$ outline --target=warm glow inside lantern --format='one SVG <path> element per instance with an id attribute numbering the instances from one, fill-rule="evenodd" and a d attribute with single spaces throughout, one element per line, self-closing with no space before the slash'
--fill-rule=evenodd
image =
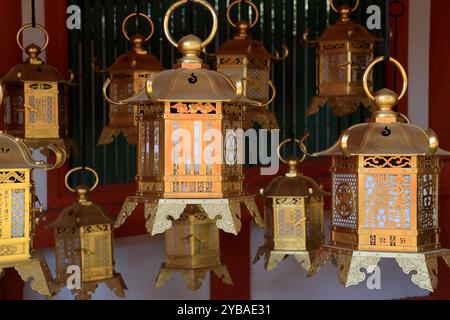
<path id="1" fill-rule="evenodd" d="M 412 277 L 413 282 L 422 288 L 432 291 L 437 286 L 437 257 L 442 257 L 450 264 L 450 250 L 441 249 L 438 209 L 439 187 L 439 175 L 441 168 L 440 156 L 450 156 L 450 154 L 438 148 L 438 138 L 432 130 L 426 131 L 419 127 L 410 123 L 406 117 L 392 110 L 407 91 L 407 79 L 405 70 L 395 59 L 391 59 L 400 69 L 405 80 L 402 94 L 398 97 L 395 93 L 387 89 L 380 90 L 374 96 L 370 93 L 368 81 L 370 71 L 375 64 L 382 61 L 382 57 L 372 61 L 365 74 L 363 83 L 368 96 L 377 106 L 372 119 L 367 123 L 354 126 L 343 132 L 339 141 L 331 149 L 318 153 L 317 156 L 331 156 L 333 161 L 332 168 L 332 206 L 330 246 L 323 246 L 316 258 L 310 274 L 314 274 L 323 263 L 333 254 L 337 254 L 341 282 L 347 286 L 356 284 L 365 279 L 360 267 L 372 271 L 381 257 L 395 258 L 406 274 L 414 270 L 418 273 Z"/>
<path id="2" fill-rule="evenodd" d="M 227 41 L 218 49 L 216 56 L 217 71 L 222 73 L 234 80 L 238 79 L 242 81 L 243 91 L 243 95 L 248 98 L 261 103 L 261 106 L 246 106 L 244 110 L 244 128 L 252 128 L 255 122 L 265 129 L 272 129 L 279 128 L 278 122 L 274 114 L 269 109 L 269 105 L 275 100 L 275 87 L 270 79 L 271 73 L 271 64 L 272 60 L 282 60 L 286 58 L 288 54 L 288 49 L 284 45 L 285 53 L 282 58 L 277 51 L 274 55 L 270 54 L 262 43 L 253 39 L 251 34 L 250 29 L 257 25 L 259 18 L 259 8 L 250 0 L 235 0 L 229 6 L 227 12 L 228 23 L 239 30 L 234 38 Z M 254 9 L 255 15 L 253 22 L 242 20 L 236 23 L 231 20 L 231 10 L 242 1 Z M 270 91 L 272 87 L 273 92 L 271 97 Z"/>
<path id="3" fill-rule="evenodd" d="M 323 243 L 323 233 L 324 203 L 323 198 L 326 194 L 314 180 L 299 173 L 297 167 L 306 157 L 306 153 L 301 160 L 290 157 L 287 161 L 281 158 L 280 149 L 291 140 L 286 140 L 279 146 L 278 153 L 281 161 L 289 165 L 289 169 L 285 176 L 276 177 L 261 193 L 265 200 L 264 218 L 265 222 L 265 241 L 264 246 L 260 247 L 254 260 L 255 264 L 264 254 L 266 270 L 274 269 L 280 261 L 291 254 L 305 270 L 309 271 L 311 264 L 311 259 Z M 305 135 L 301 140 L 295 139 L 295 142 L 301 145 L 301 149 L 306 152 L 304 142 L 309 135 Z"/>
<path id="4" fill-rule="evenodd" d="M 38 200 L 35 194 L 34 185 L 32 178 L 32 173 L 34 169 L 50 170 L 61 166 L 65 161 L 65 152 L 54 145 L 47 146 L 56 154 L 56 160 L 54 165 L 47 164 L 33 159 L 29 150 L 22 140 L 0 132 L 0 275 L 2 269 L 13 267 L 17 270 L 24 281 L 32 277 L 31 288 L 43 295 L 50 296 L 54 294 L 54 289 L 51 282 L 52 276 L 41 253 L 33 249 L 32 244 L 36 222 L 40 220 L 41 209 L 35 208 Z"/>
<path id="5" fill-rule="evenodd" d="M 169 10 L 164 21 L 166 36 L 173 45 L 178 47 L 183 56 L 172 70 L 164 71 L 147 80 L 145 89 L 125 102 L 129 103 L 146 104 L 140 116 L 139 127 L 137 195 L 127 199 L 117 220 L 116 227 L 121 226 L 139 203 L 144 203 L 147 222 L 147 229 L 152 235 L 163 232 L 171 227 L 171 222 L 166 219 L 170 216 L 177 220 L 186 206 L 190 204 L 200 205 L 210 219 L 216 219 L 217 226 L 227 232 L 237 234 L 240 229 L 241 203 L 245 204 L 258 223 L 262 224 L 253 196 L 244 195 L 242 165 L 239 160 L 238 147 L 239 136 L 235 131 L 242 128 L 242 110 L 244 104 L 253 104 L 252 100 L 242 97 L 241 81 L 234 82 L 221 73 L 207 69 L 200 57 L 202 50 L 214 37 L 217 29 L 218 19 L 213 7 L 208 2 L 201 0 L 194 0 L 211 11 L 214 22 L 213 33 L 203 42 L 194 35 L 187 35 L 177 44 L 169 33 L 169 18 L 174 10 L 187 1 L 176 2 Z"/>
<path id="6" fill-rule="evenodd" d="M 109 144 L 121 133 L 124 135 L 128 143 L 136 145 L 138 142 L 138 124 L 137 119 L 140 113 L 140 108 L 138 104 L 116 103 L 110 100 L 119 101 L 124 100 L 134 95 L 144 88 L 147 78 L 153 77 L 158 73 L 164 70 L 156 57 L 148 53 L 144 48 L 144 44 L 149 41 L 153 34 L 154 30 L 154 26 L 152 20 L 146 15 L 140 14 L 139 17 L 143 17 L 149 22 L 151 29 L 150 33 L 146 38 L 139 34 L 130 37 L 125 29 L 128 21 L 138 14 L 134 13 L 125 18 L 122 25 L 122 31 L 125 38 L 131 42 L 132 46 L 131 50 L 119 57 L 113 65 L 105 70 L 109 75 L 109 79 L 105 82 L 105 90 L 110 85 L 109 94 L 112 100 L 108 99 L 109 105 L 109 124 L 103 130 L 99 140 L 99 144 Z"/>
<path id="7" fill-rule="evenodd" d="M 4 99 L 0 111 L 4 120 L 0 122 L 1 130 L 14 136 L 24 138 L 24 142 L 30 147 L 38 149 L 51 144 L 56 144 L 68 153 L 73 146 L 73 142 L 69 139 L 68 124 L 68 82 L 64 80 L 60 73 L 53 67 L 46 64 L 39 58 L 39 54 L 45 50 L 49 41 L 48 35 L 44 27 L 37 25 L 35 26 L 45 33 L 45 43 L 42 48 L 33 43 L 24 49 L 20 41 L 20 36 L 24 30 L 33 27 L 29 24 L 22 26 L 17 35 L 18 46 L 29 56 L 24 63 L 15 66 L 3 77 Z"/>
<path id="8" fill-rule="evenodd" d="M 323 34 L 315 41 L 309 41 L 307 38 L 307 30 L 304 35 L 304 40 L 309 44 L 317 45 L 318 62 L 317 83 L 318 94 L 313 98 L 307 114 L 311 115 L 317 113 L 320 106 L 329 105 L 337 116 L 342 116 L 352 113 L 358 109 L 361 104 L 367 108 L 372 106 L 371 101 L 366 97 L 362 84 L 362 78 L 368 64 L 372 61 L 374 52 L 374 45 L 377 39 L 369 33 L 365 27 L 356 23 L 350 19 L 350 13 L 354 11 L 359 5 L 359 0 L 357 0 L 353 9 L 346 5 L 336 8 L 332 1 L 330 2 L 332 9 L 340 14 L 339 20 L 333 25 L 327 28 Z M 368 84 L 372 86 L 372 75 Z"/>
<path id="9" fill-rule="evenodd" d="M 96 176 L 96 183 L 91 189 L 82 185 L 73 190 L 68 184 L 68 177 L 74 172 L 83 169 L 75 168 L 66 174 L 66 187 L 73 192 L 77 192 L 79 197 L 78 201 L 63 210 L 56 221 L 50 225 L 55 229 L 55 241 L 56 271 L 57 275 L 55 283 L 60 287 L 67 284 L 69 276 L 79 271 L 80 279 L 78 289 L 75 282 L 71 283 L 74 288 L 70 288 L 77 299 L 90 299 L 99 284 L 104 282 L 119 297 L 124 297 L 126 286 L 120 274 L 114 272 L 113 237 L 112 229 L 115 221 L 110 217 L 104 208 L 91 202 L 87 197 L 89 192 L 93 191 L 98 183 L 98 176 L 92 168 L 85 168 Z M 78 271 L 72 268 L 78 267 Z"/>
<path id="10" fill-rule="evenodd" d="M 211 219 L 209 219 L 199 206 L 193 205 L 189 205 L 178 220 L 173 221 L 173 227 L 165 233 L 165 247 L 166 261 L 162 266 L 156 281 L 156 285 L 159 289 L 171 277 L 174 272 L 180 272 L 185 282 L 189 289 L 194 290 L 199 290 L 207 272 L 212 271 L 224 282 L 232 285 L 232 281 L 225 265 L 221 264 L 219 237 L 219 230 Z"/>

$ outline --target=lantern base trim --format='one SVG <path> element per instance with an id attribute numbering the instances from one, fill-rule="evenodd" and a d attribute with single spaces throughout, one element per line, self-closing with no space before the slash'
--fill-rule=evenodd
<path id="1" fill-rule="evenodd" d="M 92 298 L 92 294 L 97 290 L 99 284 L 104 283 L 117 297 L 121 298 L 125 298 L 125 290 L 128 289 L 120 273 L 115 273 L 113 278 L 92 281 L 82 282 L 82 288 L 78 290 L 71 290 L 74 295 L 76 300 L 89 300 Z"/>
<path id="2" fill-rule="evenodd" d="M 243 129 L 249 129 L 253 128 L 254 124 L 258 124 L 261 128 L 269 131 L 275 129 L 279 129 L 280 127 L 275 115 L 269 110 L 263 107 L 255 107 L 245 106 L 244 110 L 243 125 Z"/>
<path id="3" fill-rule="evenodd" d="M 381 258 L 386 258 L 395 259 L 398 264 L 405 274 L 409 274 L 414 271 L 411 279 L 414 284 L 425 290 L 432 292 L 436 289 L 438 282 L 437 274 L 438 270 L 437 258 L 442 258 L 450 268 L 450 249 L 442 249 L 419 253 L 372 252 L 366 251 L 359 251 L 333 246 L 322 246 L 315 256 L 308 274 L 309 277 L 314 276 L 319 270 L 332 257 L 336 258 L 339 270 L 339 277 L 340 283 L 347 287 L 356 285 L 365 280 L 366 274 L 360 270 L 364 268 L 368 273 L 372 273 L 377 266 Z"/>
<path id="4" fill-rule="evenodd" d="M 223 264 L 218 266 L 205 268 L 191 269 L 187 269 L 171 268 L 166 266 L 166 264 L 162 264 L 158 275 L 156 281 L 156 287 L 159 288 L 163 287 L 166 282 L 171 279 L 173 273 L 179 273 L 181 274 L 186 285 L 190 290 L 195 291 L 200 289 L 205 278 L 207 273 L 211 271 L 215 273 L 218 278 L 222 280 L 225 284 L 234 285 L 228 271 L 227 267 Z"/>
<path id="5" fill-rule="evenodd" d="M 293 256 L 305 271 L 309 271 L 311 268 L 311 257 L 314 257 L 316 251 L 307 252 L 309 251 L 285 251 L 273 250 L 269 248 L 265 247 L 260 247 L 252 263 L 255 264 L 264 256 L 265 264 L 265 270 L 268 271 L 275 269 L 280 262 L 285 259 L 289 256 Z"/>
<path id="6" fill-rule="evenodd" d="M 53 280 L 52 275 L 44 258 L 41 253 L 35 253 L 32 257 L 26 260 L 18 262 L 7 264 L 0 264 L 0 274 L 2 274 L 2 270 L 8 268 L 15 268 L 23 281 L 26 282 L 31 278 L 31 288 L 35 291 L 42 295 L 50 297 L 57 293 L 52 284 Z"/>
<path id="7" fill-rule="evenodd" d="M 315 114 L 319 111 L 320 107 L 324 107 L 325 105 L 329 105 L 336 116 L 341 117 L 352 113 L 358 110 L 359 106 L 362 105 L 366 108 L 370 109 L 373 108 L 373 105 L 368 98 L 364 95 L 344 95 L 340 96 L 315 96 L 312 101 L 308 109 L 307 115 L 310 116 Z"/>
<path id="8" fill-rule="evenodd" d="M 107 145 L 112 143 L 118 138 L 121 133 L 129 145 L 138 145 L 138 127 L 106 127 L 103 129 L 97 144 L 100 145 Z"/>
<path id="9" fill-rule="evenodd" d="M 203 212 L 211 219 L 216 221 L 217 227 L 225 232 L 237 235 L 240 231 L 241 227 L 241 204 L 245 204 L 250 214 L 255 220 L 258 226 L 262 228 L 264 224 L 263 220 L 260 214 L 253 196 L 243 196 L 225 199 L 146 199 L 139 197 L 129 197 L 125 202 L 116 221 L 115 228 L 119 228 L 133 212 L 139 203 L 144 203 L 146 224 L 147 231 L 153 236 L 164 232 L 172 227 L 172 222 L 167 218 L 171 217 L 175 220 L 178 220 L 185 209 L 187 205 L 198 205 Z"/>

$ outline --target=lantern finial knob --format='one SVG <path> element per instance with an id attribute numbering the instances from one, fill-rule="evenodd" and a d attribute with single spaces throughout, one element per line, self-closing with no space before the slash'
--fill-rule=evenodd
<path id="1" fill-rule="evenodd" d="M 89 187 L 83 185 L 76 187 L 76 191 L 79 197 L 78 201 L 81 205 L 85 205 L 87 206 L 92 204 L 91 200 L 90 202 L 87 196 L 89 192 Z"/>
<path id="2" fill-rule="evenodd" d="M 178 44 L 178 49 L 183 55 L 180 61 L 182 65 L 187 64 L 200 64 L 200 68 L 203 61 L 200 57 L 202 50 L 202 40 L 194 35 L 187 35 L 180 40 Z"/>
<path id="3" fill-rule="evenodd" d="M 299 163 L 303 162 L 309 154 L 307 151 L 307 146 L 306 148 L 305 142 L 311 134 L 307 133 L 300 139 L 288 139 L 282 142 L 279 146 L 277 152 L 277 154 L 281 162 L 288 165 L 289 168 L 287 173 L 286 174 L 287 177 L 297 177 L 299 174 L 297 168 Z M 286 161 L 281 155 L 281 151 L 282 147 L 289 143 L 290 142 L 291 142 L 299 144 L 301 152 L 303 153 L 303 156 L 299 159 L 293 156 L 289 158 Z"/>
<path id="4" fill-rule="evenodd" d="M 39 57 L 40 52 L 41 54 L 41 48 L 38 46 L 34 44 L 31 44 L 25 48 L 25 51 L 26 53 L 29 57 L 28 62 L 31 64 L 42 64 L 42 60 Z"/>

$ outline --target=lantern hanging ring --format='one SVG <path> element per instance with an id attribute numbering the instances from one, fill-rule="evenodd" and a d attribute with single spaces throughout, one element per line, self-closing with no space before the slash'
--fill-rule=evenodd
<path id="1" fill-rule="evenodd" d="M 87 171 L 93 174 L 95 181 L 94 185 L 89 189 L 90 193 L 92 191 L 98 186 L 99 182 L 99 177 L 96 171 L 93 169 L 89 167 L 84 167 L 86 168 L 81 167 L 77 167 L 72 169 L 66 174 L 65 179 L 65 185 L 68 190 L 72 192 L 76 192 L 77 191 L 73 188 L 69 186 L 68 179 L 70 175 L 76 172 L 81 171 Z"/>
<path id="2" fill-rule="evenodd" d="M 19 30 L 16 37 L 16 40 L 19 47 L 24 53 L 25 51 L 25 49 L 20 41 L 21 35 L 25 30 L 31 28 L 36 28 L 40 30 L 44 33 L 45 39 L 45 41 L 43 47 L 39 50 L 41 50 L 41 52 L 45 51 L 49 43 L 49 36 L 47 31 L 42 25 L 38 24 L 37 23 L 35 27 L 31 24 L 24 24 Z"/>
<path id="3" fill-rule="evenodd" d="M 336 12 L 339 12 L 338 8 L 336 8 L 336 6 L 334 4 L 333 0 L 330 0 L 330 5 L 332 9 Z M 353 12 L 359 7 L 360 1 L 361 0 L 356 0 L 356 2 L 354 6 L 351 10 L 351 12 Z"/>
<path id="4" fill-rule="evenodd" d="M 107 78 L 105 82 L 102 89 L 103 96 L 106 101 L 110 104 L 117 105 L 127 105 L 128 103 L 120 101 L 114 101 L 109 98 L 107 94 L 107 90 L 111 82 L 110 78 Z"/>
<path id="5" fill-rule="evenodd" d="M 277 95 L 277 91 L 275 86 L 273 82 L 270 80 L 268 80 L 268 84 L 272 90 L 272 95 L 268 102 L 265 103 L 261 106 L 267 106 L 271 104 L 275 99 Z"/>
<path id="6" fill-rule="evenodd" d="M 170 32 L 169 22 L 172 15 L 177 8 L 182 6 L 186 4 L 190 1 L 198 4 L 208 9 L 211 14 L 213 18 L 213 26 L 210 34 L 207 39 L 202 42 L 201 47 L 203 48 L 207 46 L 214 38 L 217 32 L 218 28 L 218 18 L 214 8 L 210 3 L 203 0 L 182 0 L 173 4 L 168 10 L 165 15 L 164 20 L 164 31 L 165 35 L 168 40 L 174 47 L 178 47 L 178 43 L 175 40 Z"/>
<path id="7" fill-rule="evenodd" d="M 299 159 L 297 159 L 299 163 L 303 162 L 309 154 L 306 147 L 305 142 L 309 137 L 310 135 L 311 134 L 307 133 L 300 139 L 287 139 L 282 142 L 279 146 L 277 150 L 277 154 L 281 162 L 288 165 L 288 161 L 281 156 L 281 149 L 286 145 L 289 143 L 294 142 L 298 144 L 299 144 L 301 152 L 303 153 L 303 156 Z"/>
<path id="8" fill-rule="evenodd" d="M 129 20 L 133 17 L 144 17 L 149 23 L 151 28 L 150 34 L 145 38 L 145 42 L 147 42 L 150 40 L 154 33 L 155 29 L 154 24 L 150 17 L 144 14 L 132 13 L 129 15 L 123 20 L 122 25 L 122 32 L 125 37 L 128 41 L 131 41 L 131 37 L 129 35 L 126 30 L 126 26 Z"/>
<path id="9" fill-rule="evenodd" d="M 375 99 L 369 88 L 368 82 L 369 76 L 374 66 L 379 63 L 383 61 L 384 61 L 385 57 L 381 56 L 373 60 L 367 68 L 363 77 L 363 83 L 364 91 L 371 101 L 374 101 Z M 400 71 L 403 78 L 403 86 L 402 91 L 398 98 L 398 101 L 402 99 L 406 93 L 408 86 L 408 79 L 407 74 L 405 70 L 399 61 L 391 57 L 389 59 L 399 70 Z"/>
<path id="10" fill-rule="evenodd" d="M 255 27 L 258 22 L 259 18 L 260 15 L 259 10 L 255 3 L 254 3 L 250 0 L 237 0 L 232 3 L 229 6 L 227 10 L 227 19 L 230 25 L 234 26 L 232 27 L 237 27 L 237 23 L 234 23 L 231 18 L 231 11 L 234 7 L 235 6 L 240 3 L 245 3 L 249 5 L 255 12 L 255 16 L 253 20 L 254 20 L 250 25 L 249 27 L 251 28 Z"/>

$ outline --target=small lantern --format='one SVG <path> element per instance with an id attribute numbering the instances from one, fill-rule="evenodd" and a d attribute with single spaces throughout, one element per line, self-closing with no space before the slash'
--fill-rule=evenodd
<path id="1" fill-rule="evenodd" d="M 130 51 L 120 56 L 113 65 L 105 70 L 96 70 L 102 72 L 108 72 L 109 78 L 105 83 L 105 89 L 110 86 L 109 93 L 113 101 L 120 101 L 129 98 L 144 88 L 147 78 L 152 77 L 164 70 L 157 58 L 146 51 L 143 45 L 150 40 L 154 32 L 154 24 L 149 16 L 141 14 L 139 16 L 144 18 L 149 22 L 151 29 L 150 33 L 146 38 L 138 33 L 131 38 L 126 31 L 127 22 L 133 17 L 138 15 L 133 13 L 126 17 L 122 24 L 122 31 L 125 38 L 131 42 L 133 46 Z M 109 105 L 109 125 L 103 129 L 99 141 L 99 145 L 111 143 L 121 132 L 124 135 L 128 143 L 136 145 L 138 142 L 138 127 L 137 118 L 140 113 L 139 104 L 116 103 L 107 98 Z"/>
<path id="2" fill-rule="evenodd" d="M 73 190 L 68 184 L 68 179 L 71 174 L 82 169 L 81 167 L 73 169 L 66 174 L 65 180 L 66 186 L 70 191 L 78 193 L 79 198 L 77 202 L 64 209 L 51 227 L 55 229 L 56 279 L 55 283 L 60 287 L 65 286 L 70 274 L 68 267 L 78 266 L 81 278 L 80 287 L 71 289 L 76 298 L 80 300 L 89 299 L 100 283 L 105 283 L 119 297 L 125 297 L 126 286 L 120 274 L 114 272 L 113 237 L 112 229 L 115 221 L 109 216 L 104 208 L 91 202 L 87 197 L 89 193 L 95 189 L 98 183 L 98 175 L 92 168 L 85 168 L 94 174 L 96 181 L 93 187 L 80 186 Z"/>
<path id="3" fill-rule="evenodd" d="M 160 288 L 169 280 L 174 272 L 180 272 L 188 288 L 192 290 L 199 290 L 207 272 L 212 271 L 224 282 L 228 284 L 233 284 L 226 266 L 221 263 L 221 259 L 219 239 L 219 230 L 211 219 L 209 219 L 199 206 L 193 205 L 189 205 L 178 220 L 174 221 L 171 229 L 165 232 L 165 246 L 166 262 L 162 265 L 156 281 L 156 287 Z"/>
<path id="4" fill-rule="evenodd" d="M 147 80 L 145 89 L 124 102 L 145 105 L 139 119 L 138 172 L 136 177 L 137 195 L 127 199 L 117 219 L 116 227 L 122 225 L 139 203 L 144 203 L 147 231 L 153 235 L 169 230 L 172 224 L 168 217 L 178 219 L 188 204 L 200 205 L 210 219 L 215 220 L 219 229 L 236 234 L 240 231 L 241 202 L 245 205 L 261 226 L 262 222 L 253 197 L 245 194 L 243 187 L 243 166 L 240 162 L 237 149 L 239 137 L 237 131 L 242 131 L 242 112 L 244 104 L 253 104 L 252 100 L 242 97 L 241 84 L 239 80 L 235 83 L 223 74 L 208 69 L 200 57 L 203 48 L 213 40 L 218 26 L 218 18 L 211 4 L 203 0 L 192 0 L 208 9 L 213 17 L 213 30 L 208 38 L 203 42 L 195 36 L 188 35 L 176 43 L 169 31 L 169 19 L 174 10 L 188 1 L 184 0 L 176 3 L 169 8 L 164 21 L 164 29 L 169 42 L 178 47 L 183 56 L 172 70 L 163 71 L 154 77 Z M 208 160 L 205 155 L 214 153 L 217 158 Z"/>
<path id="5" fill-rule="evenodd" d="M 307 272 L 311 266 L 311 259 L 323 243 L 323 230 L 324 202 L 323 198 L 326 194 L 314 180 L 299 173 L 297 167 L 306 157 L 306 152 L 302 159 L 289 158 L 287 161 L 281 157 L 281 148 L 292 140 L 286 140 L 278 147 L 278 154 L 281 161 L 289 166 L 289 170 L 285 176 L 275 178 L 266 189 L 260 191 L 265 200 L 265 241 L 264 246 L 260 247 L 254 260 L 255 264 L 264 254 L 265 258 L 265 270 L 273 270 L 281 260 L 290 255 L 294 257 Z M 296 143 L 300 144 L 302 151 L 307 152 L 304 142 L 309 135 L 305 135 L 301 140 L 295 139 Z"/>
<path id="6" fill-rule="evenodd" d="M 31 285 L 32 289 L 43 295 L 51 296 L 55 293 L 52 284 L 52 276 L 42 254 L 32 248 L 32 243 L 36 223 L 41 219 L 42 208 L 37 209 L 36 204 L 38 200 L 35 194 L 34 183 L 32 179 L 33 169 L 49 170 L 61 167 L 65 161 L 65 152 L 56 146 L 52 145 L 46 146 L 56 154 L 56 160 L 53 165 L 33 160 L 29 150 L 22 140 L 0 132 L 0 276 L 5 268 L 15 268 L 25 283 L 32 277 Z"/>
<path id="7" fill-rule="evenodd" d="M 276 94 L 275 86 L 270 79 L 272 60 L 283 60 L 287 58 L 289 52 L 286 46 L 284 46 L 285 53 L 282 58 L 278 52 L 274 54 L 269 53 L 262 43 L 252 39 L 250 29 L 257 25 L 259 17 L 259 8 L 250 0 L 235 0 L 229 6 L 227 12 L 228 23 L 239 30 L 234 38 L 227 41 L 218 49 L 216 56 L 217 70 L 235 81 L 237 79 L 242 81 L 243 91 L 243 95 L 262 104 L 258 106 L 245 106 L 244 113 L 244 129 L 253 127 L 254 123 L 259 124 L 262 128 L 270 130 L 279 128 L 277 120 L 275 116 L 269 109 L 269 105 L 274 101 Z M 231 9 L 242 2 L 248 4 L 255 12 L 255 17 L 253 22 L 242 20 L 236 23 L 231 20 Z M 272 97 L 270 95 L 271 88 L 273 92 Z"/>
<path id="8" fill-rule="evenodd" d="M 381 57 L 373 61 L 367 68 L 363 82 L 366 93 L 377 109 L 369 123 L 356 125 L 344 131 L 336 145 L 328 150 L 318 153 L 317 156 L 331 156 L 333 161 L 331 169 L 332 175 L 332 200 L 331 235 L 330 245 L 322 246 L 314 261 L 310 274 L 315 274 L 331 255 L 337 255 L 338 266 L 340 270 L 340 281 L 346 286 L 355 285 L 364 280 L 365 274 L 359 269 L 364 268 L 370 272 L 376 267 L 380 258 L 395 258 L 405 273 L 418 272 L 412 276 L 412 281 L 423 289 L 433 291 L 437 284 L 437 258 L 442 257 L 450 265 L 450 250 L 441 248 L 439 237 L 440 233 L 438 213 L 440 158 L 450 154 L 438 148 L 438 138 L 432 130 L 426 131 L 419 127 L 410 123 L 406 117 L 392 110 L 407 91 L 407 77 L 405 71 L 399 62 L 392 58 L 390 60 L 400 69 L 404 79 L 403 91 L 399 97 L 393 92 L 387 89 L 382 89 L 373 96 L 369 89 L 368 78 L 373 66 L 385 59 Z"/>
<path id="9" fill-rule="evenodd" d="M 377 39 L 369 33 L 367 29 L 350 19 L 350 13 L 356 10 L 359 5 L 360 0 L 357 0 L 355 6 L 351 8 L 345 4 L 337 9 L 332 1 L 330 1 L 331 7 L 334 11 L 339 13 L 340 17 L 337 23 L 327 28 L 320 38 L 314 42 L 307 39 L 307 31 L 305 31 L 304 39 L 307 44 L 317 45 L 318 58 L 317 85 L 318 92 L 317 96 L 313 98 L 308 111 L 309 115 L 317 113 L 320 106 L 329 105 L 337 116 L 343 116 L 354 112 L 359 109 L 360 104 L 367 108 L 372 106 L 371 102 L 366 96 L 362 87 L 362 78 L 367 66 L 373 58 L 374 50 L 374 45 Z M 368 84 L 372 85 L 372 75 Z"/>
<path id="10" fill-rule="evenodd" d="M 74 146 L 73 142 L 69 139 L 68 124 L 68 86 L 73 79 L 73 74 L 68 83 L 55 68 L 46 64 L 39 58 L 39 54 L 46 49 L 49 41 L 48 32 L 40 25 L 35 26 L 45 33 L 45 43 L 42 48 L 32 43 L 24 49 L 20 41 L 20 36 L 23 31 L 33 26 L 29 23 L 20 29 L 17 35 L 17 42 L 19 46 L 28 56 L 27 60 L 23 63 L 13 67 L 2 80 L 4 88 L 4 99 L 0 111 L 4 120 L 0 122 L 1 130 L 14 136 L 24 138 L 24 141 L 29 147 L 39 149 L 50 144 L 58 145 L 68 153 Z"/>

